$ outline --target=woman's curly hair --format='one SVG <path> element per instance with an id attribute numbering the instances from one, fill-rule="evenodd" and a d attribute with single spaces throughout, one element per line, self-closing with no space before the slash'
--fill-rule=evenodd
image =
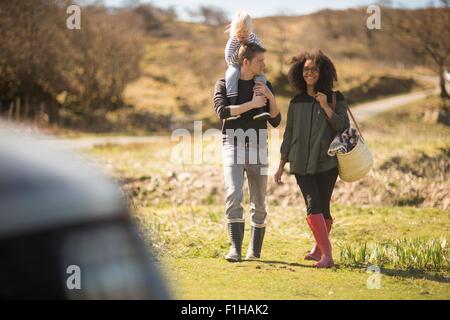
<path id="1" fill-rule="evenodd" d="M 319 78 L 315 86 L 315 90 L 316 92 L 320 91 L 328 95 L 332 92 L 334 81 L 337 81 L 337 73 L 334 65 L 330 58 L 325 55 L 320 49 L 312 52 L 304 52 L 292 58 L 290 63 L 291 65 L 288 75 L 289 80 L 295 89 L 302 92 L 306 92 L 306 83 L 303 77 L 303 70 L 306 60 L 312 60 L 319 69 Z"/>

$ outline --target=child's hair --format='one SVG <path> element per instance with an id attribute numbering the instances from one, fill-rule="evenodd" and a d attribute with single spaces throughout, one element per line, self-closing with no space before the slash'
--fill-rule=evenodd
<path id="1" fill-rule="evenodd" d="M 252 24 L 252 20 L 250 16 L 247 12 L 243 11 L 238 11 L 235 15 L 232 20 L 230 25 L 228 25 L 226 30 L 225 32 L 230 34 L 230 36 L 235 36 L 238 31 L 244 29 L 244 28 L 248 30 L 248 32 L 252 32 L 253 28 Z"/>

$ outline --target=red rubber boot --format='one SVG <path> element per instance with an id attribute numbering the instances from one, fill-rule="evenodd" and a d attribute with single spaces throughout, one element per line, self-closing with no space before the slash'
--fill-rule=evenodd
<path id="1" fill-rule="evenodd" d="M 313 264 L 316 268 L 328 268 L 333 266 L 334 264 L 332 256 L 332 249 L 331 244 L 329 240 L 327 226 L 323 214 L 312 214 L 308 216 L 308 223 L 310 226 L 317 244 L 321 252 L 321 257 L 319 261 Z"/>
<path id="2" fill-rule="evenodd" d="M 309 252 L 305 255 L 304 259 L 307 260 L 319 261 L 321 257 L 321 252 L 318 246 L 317 247 L 317 243 L 315 243 L 313 248 L 312 248 L 310 252 Z M 325 219 L 326 224 L 328 232 L 328 234 L 330 234 L 333 222 L 333 220 L 331 219 Z M 307 218 L 306 220 L 309 226 L 309 222 Z"/>

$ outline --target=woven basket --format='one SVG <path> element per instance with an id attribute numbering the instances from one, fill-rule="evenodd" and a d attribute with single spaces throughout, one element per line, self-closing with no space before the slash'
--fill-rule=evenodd
<path id="1" fill-rule="evenodd" d="M 369 172 L 373 165 L 373 158 L 371 153 L 365 142 L 360 138 L 357 143 L 355 147 L 349 152 L 344 154 L 337 154 L 338 163 L 339 175 L 342 180 L 346 182 L 352 182 L 358 180 L 362 178 Z"/>
<path id="2" fill-rule="evenodd" d="M 373 165 L 373 158 L 371 153 L 366 143 L 365 142 L 358 124 L 351 111 L 350 108 L 346 108 L 351 117 L 353 121 L 360 136 L 356 145 L 352 150 L 347 153 L 343 154 L 336 154 L 338 162 L 339 177 L 346 182 L 352 182 L 360 179 L 364 177 L 371 169 Z M 333 94 L 333 108 L 335 111 L 336 105 L 336 97 L 334 92 Z"/>

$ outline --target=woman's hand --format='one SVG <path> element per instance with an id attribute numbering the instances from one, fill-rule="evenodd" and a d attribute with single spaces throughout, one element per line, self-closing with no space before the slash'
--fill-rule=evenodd
<path id="1" fill-rule="evenodd" d="M 284 167 L 280 166 L 274 176 L 275 183 L 278 185 L 282 185 L 284 184 L 281 179 L 284 171 Z"/>
<path id="2" fill-rule="evenodd" d="M 327 96 L 323 93 L 319 92 L 315 95 L 315 98 L 319 103 L 325 114 L 327 118 L 327 119 L 331 119 L 332 115 L 333 115 L 334 111 L 328 104 L 327 100 Z"/>
<path id="3" fill-rule="evenodd" d="M 323 93 L 321 92 L 317 92 L 315 96 L 315 98 L 319 103 L 322 108 L 326 108 L 324 107 L 328 106 L 327 100 L 327 96 Z"/>

